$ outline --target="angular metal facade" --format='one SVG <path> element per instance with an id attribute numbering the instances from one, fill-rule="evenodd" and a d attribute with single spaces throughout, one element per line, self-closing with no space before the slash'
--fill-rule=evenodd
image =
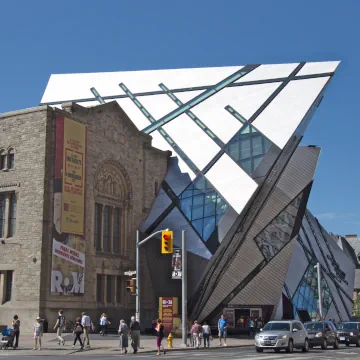
<path id="1" fill-rule="evenodd" d="M 232 67 L 87 74 L 52 75 L 41 103 L 56 106 L 66 101 L 73 101 L 89 107 L 99 102 L 117 101 L 139 129 L 153 137 L 153 146 L 173 152 L 166 176 L 148 217 L 139 227 L 145 235 L 166 227 L 175 230 L 175 246 L 180 246 L 180 230 L 187 230 L 190 273 L 189 292 L 189 311 L 192 318 L 202 320 L 215 318 L 226 308 L 264 308 L 267 318 L 284 317 L 281 298 L 286 297 L 292 304 L 295 316 L 300 305 L 308 308 L 310 314 L 316 314 L 313 286 L 311 265 L 318 260 L 322 266 L 327 312 L 333 318 L 348 319 L 351 312 L 351 296 L 354 279 L 355 266 L 336 244 L 306 208 L 320 151 L 318 147 L 299 147 L 303 135 L 339 63 L 334 62 L 271 65 L 251 65 Z M 169 282 L 162 276 L 167 266 L 150 247 L 146 253 L 152 265 L 151 276 L 161 280 L 164 285 Z M 180 287 L 168 284 L 167 289 L 177 296 Z M 155 292 L 164 297 L 164 290 L 159 285 Z"/>

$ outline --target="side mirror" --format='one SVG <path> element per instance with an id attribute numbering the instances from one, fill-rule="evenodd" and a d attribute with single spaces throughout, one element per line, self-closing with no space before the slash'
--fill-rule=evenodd
<path id="1" fill-rule="evenodd" d="M 262 330 L 264 329 L 260 328 L 260 332 L 264 331 Z"/>
<path id="2" fill-rule="evenodd" d="M 295 332 L 299 331 L 295 328 L 291 331 Z"/>

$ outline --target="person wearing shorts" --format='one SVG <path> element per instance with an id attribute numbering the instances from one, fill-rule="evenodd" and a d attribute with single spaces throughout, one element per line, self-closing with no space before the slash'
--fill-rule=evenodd
<path id="1" fill-rule="evenodd" d="M 227 346 L 226 342 L 228 323 L 228 321 L 226 320 L 224 315 L 221 315 L 221 317 L 218 321 L 219 342 L 219 346 L 223 345 L 222 344 L 222 339 L 224 339 L 224 346 Z"/>
<path id="2" fill-rule="evenodd" d="M 37 349 L 37 344 L 39 344 L 38 350 L 41 350 L 41 339 L 43 331 L 41 320 L 40 316 L 36 318 L 36 322 L 34 325 L 34 333 L 35 347 L 32 349 L 35 350 Z"/>

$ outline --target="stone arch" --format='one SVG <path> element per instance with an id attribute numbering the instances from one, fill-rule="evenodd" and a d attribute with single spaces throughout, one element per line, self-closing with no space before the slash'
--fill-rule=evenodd
<path id="1" fill-rule="evenodd" d="M 95 179 L 94 186 L 95 197 L 105 197 L 113 200 L 120 203 L 130 206 L 132 202 L 133 193 L 130 179 L 126 171 L 122 165 L 116 161 L 112 160 L 105 160 L 99 167 L 95 175 Z"/>

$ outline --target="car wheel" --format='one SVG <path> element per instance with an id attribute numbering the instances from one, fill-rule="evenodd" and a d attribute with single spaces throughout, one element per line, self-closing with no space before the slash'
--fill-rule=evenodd
<path id="1" fill-rule="evenodd" d="M 261 353 L 263 352 L 263 349 L 258 347 L 256 347 L 256 352 Z"/>
<path id="2" fill-rule="evenodd" d="M 281 349 L 277 348 L 276 348 L 273 350 L 277 353 L 280 353 Z"/>
<path id="3" fill-rule="evenodd" d="M 360 338 L 358 337 L 356 344 L 357 347 L 360 347 Z"/>
<path id="4" fill-rule="evenodd" d="M 333 346 L 334 349 L 339 349 L 339 341 L 336 337 L 335 344 Z"/>
<path id="5" fill-rule="evenodd" d="M 324 339 L 323 344 L 321 346 L 322 349 L 325 350 L 327 349 L 327 341 L 328 340 Z"/>
<path id="6" fill-rule="evenodd" d="M 304 347 L 302 349 L 303 352 L 308 352 L 309 350 L 309 344 L 308 339 L 305 339 Z"/>
<path id="7" fill-rule="evenodd" d="M 286 347 L 286 352 L 288 353 L 292 353 L 293 351 L 293 341 L 294 340 L 290 339 L 288 345 L 287 349 Z"/>

